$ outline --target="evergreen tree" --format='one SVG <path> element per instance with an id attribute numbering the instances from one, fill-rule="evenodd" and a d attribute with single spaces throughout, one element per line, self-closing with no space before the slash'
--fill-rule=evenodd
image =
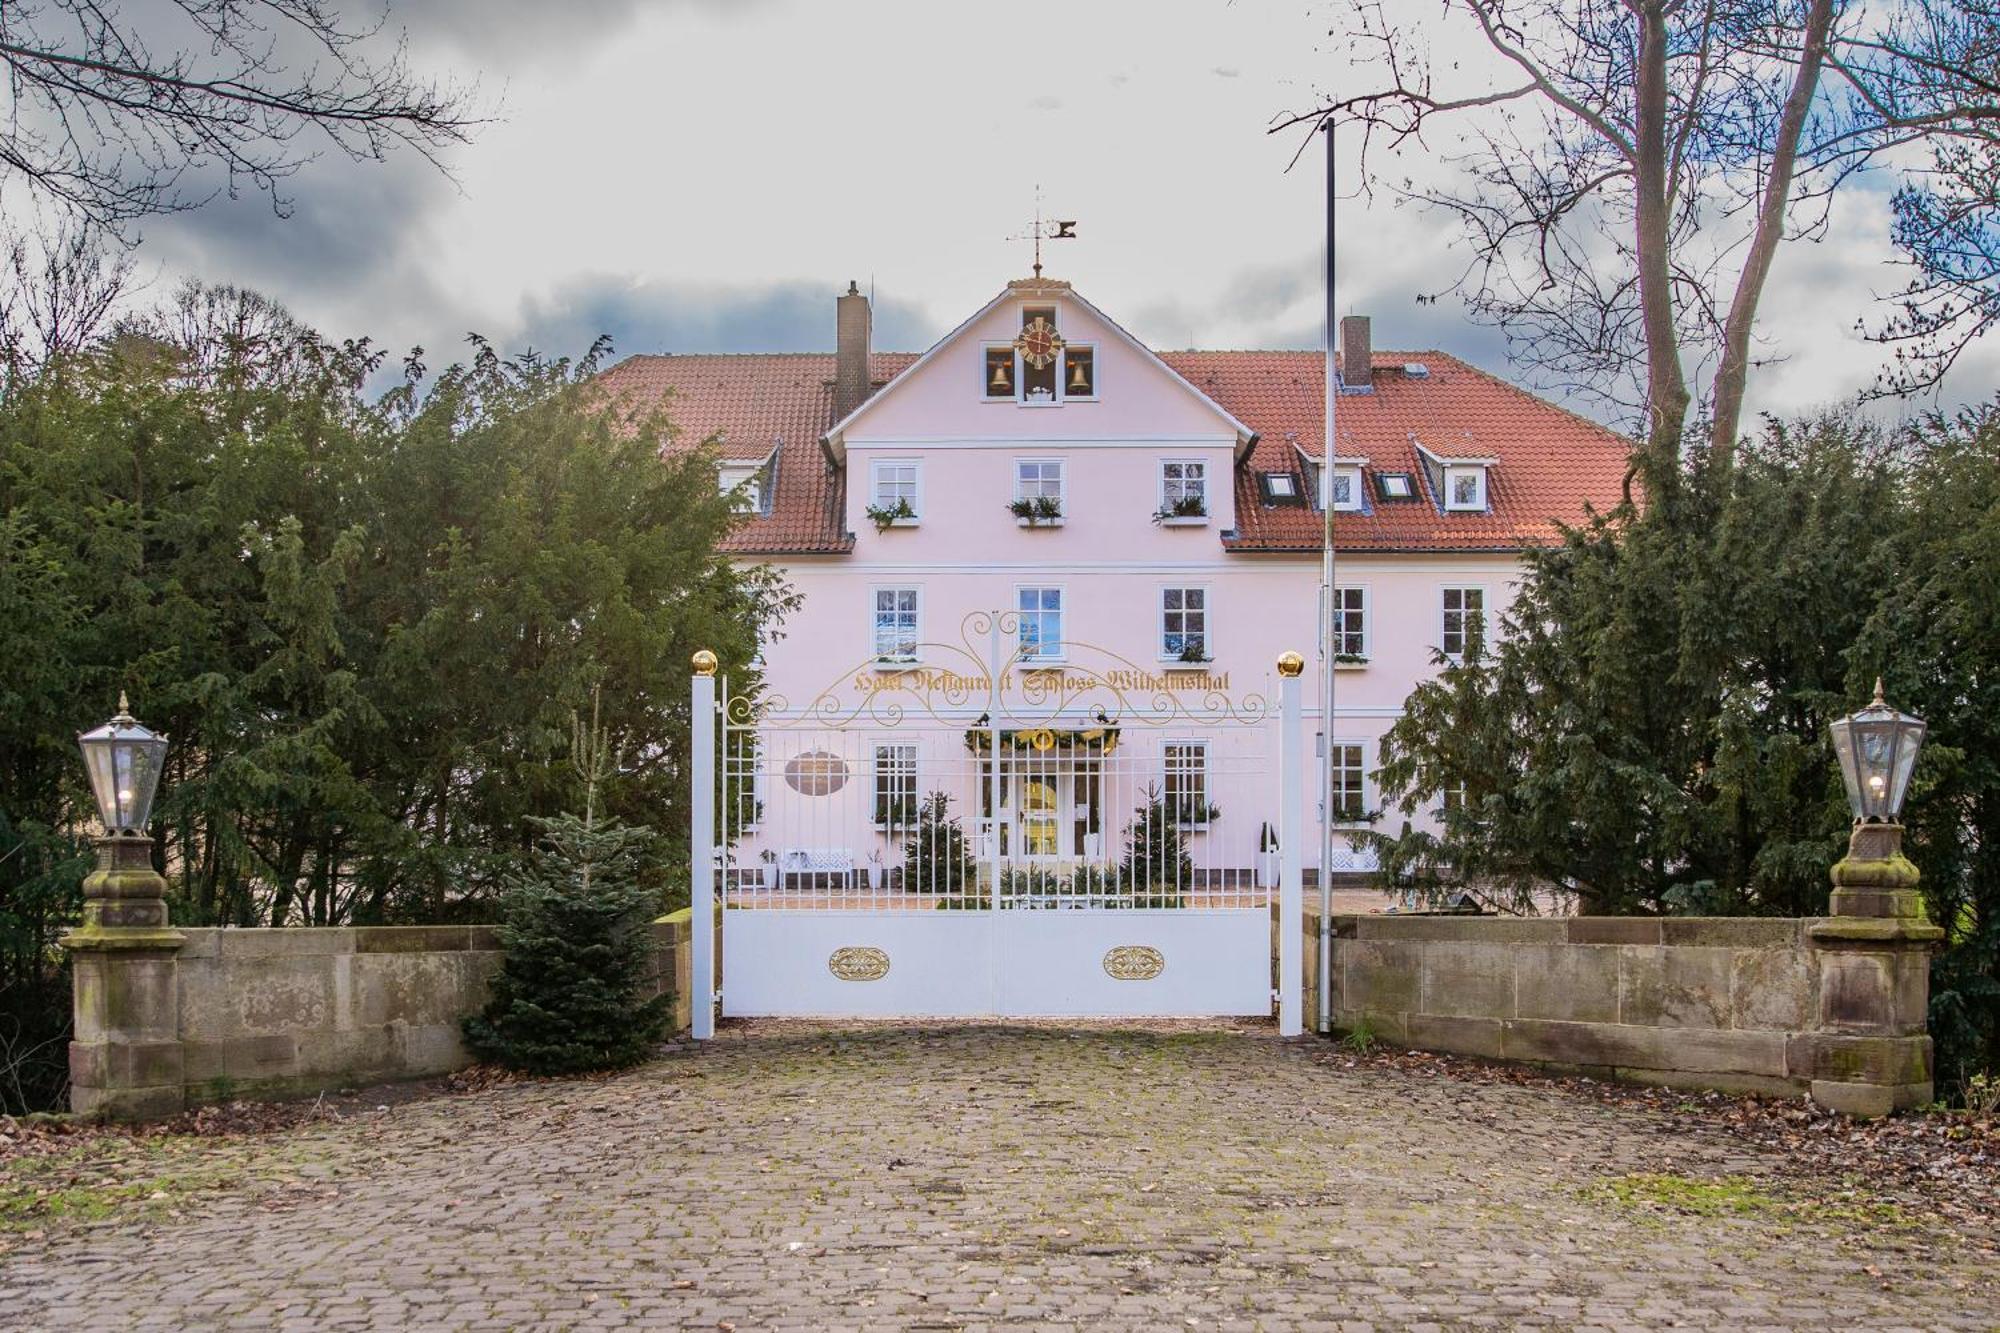
<path id="1" fill-rule="evenodd" d="M 533 820 L 542 832 L 542 846 L 528 868 L 510 877 L 503 901 L 506 918 L 501 934 L 506 956 L 485 1010 L 463 1022 L 468 1044 L 481 1058 L 538 1074 L 564 1074 L 627 1066 L 644 1059 L 666 1025 L 668 995 L 644 995 L 649 943 L 645 927 L 659 898 L 642 884 L 637 871 L 652 831 L 599 813 L 599 788 L 616 767 L 594 709 L 589 729 L 576 722 L 572 755 L 583 785 L 583 812 Z"/>
<path id="2" fill-rule="evenodd" d="M 903 845 L 903 885 L 908 892 L 947 894 L 959 892 L 966 880 L 972 862 L 961 821 L 950 814 L 951 797 L 942 791 L 932 791 L 924 797 L 918 808 L 916 823 L 911 836 Z"/>
<path id="3" fill-rule="evenodd" d="M 1121 868 L 1121 880 L 1137 895 L 1135 906 L 1174 907 L 1185 904 L 1182 896 L 1192 883 L 1193 864 L 1179 818 L 1157 786 L 1148 786 L 1143 793 L 1144 799 L 1125 829 L 1126 848 Z"/>

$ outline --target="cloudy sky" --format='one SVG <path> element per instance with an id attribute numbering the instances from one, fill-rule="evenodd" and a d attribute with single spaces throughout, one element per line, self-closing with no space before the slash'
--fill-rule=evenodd
<path id="1" fill-rule="evenodd" d="M 188 275 L 258 287 L 334 336 L 369 335 L 396 352 L 421 343 L 433 366 L 456 355 L 472 329 L 508 348 L 575 354 L 599 331 L 613 335 L 619 353 L 826 349 L 832 344 L 833 299 L 851 278 L 877 294 L 876 347 L 920 350 L 1030 265 L 1027 243 L 1005 239 L 1027 225 L 1039 183 L 1052 213 L 1079 220 L 1079 239 L 1050 247 L 1047 263 L 1154 347 L 1304 347 L 1318 341 L 1322 179 L 1316 154 L 1287 172 L 1299 139 L 1265 133 L 1274 115 L 1304 108 L 1348 70 L 1329 33 L 1340 9 L 1298 0 L 1097 0 L 998 7 L 926 0 L 400 0 L 390 12 L 420 68 L 479 80 L 497 119 L 449 159 L 455 180 L 410 157 L 381 165 L 322 160 L 293 180 L 290 218 L 254 195 L 148 224 L 140 268 L 160 288 Z M 1872 380 L 1880 353 L 1852 331 L 1871 299 L 1903 282 L 1886 242 L 1885 193 L 1850 194 L 1825 244 L 1783 252 L 1764 309 L 1782 362 L 1761 374 L 1754 406 L 1783 413 L 1833 403 Z M 1378 346 L 1444 349 L 1501 372 L 1509 369 L 1497 334 L 1468 324 L 1454 299 L 1418 306 L 1464 263 L 1453 226 L 1377 195 L 1341 205 L 1340 307 L 1375 316 Z M 1982 396 L 2000 374 L 2000 344 L 1964 362 L 1946 400 Z"/>

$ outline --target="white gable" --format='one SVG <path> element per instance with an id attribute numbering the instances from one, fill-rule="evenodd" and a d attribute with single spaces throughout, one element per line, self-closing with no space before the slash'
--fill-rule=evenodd
<path id="1" fill-rule="evenodd" d="M 1094 440 L 1143 440 L 1167 442 L 1246 444 L 1253 433 L 1064 283 L 1013 283 L 827 434 L 830 445 L 838 451 L 850 441 L 944 442 L 990 440 L 1055 443 Z M 1024 403 L 1012 393 L 999 399 L 988 392 L 988 347 L 1002 348 L 1021 334 L 1024 308 L 1055 308 L 1058 335 L 1071 347 L 1089 350 L 1092 385 L 1089 400 L 1055 398 Z"/>

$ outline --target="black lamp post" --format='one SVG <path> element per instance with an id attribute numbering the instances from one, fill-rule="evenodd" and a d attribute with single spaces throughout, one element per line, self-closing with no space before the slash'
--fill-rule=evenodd
<path id="1" fill-rule="evenodd" d="M 1854 818 L 1847 856 L 1833 868 L 1832 912 L 1838 916 L 1923 917 L 1917 868 L 1901 854 L 1903 828 L 1898 819 L 1927 726 L 1921 719 L 1897 711 L 1885 701 L 1879 678 L 1871 704 L 1832 723 L 1829 728 Z"/>
<path id="2" fill-rule="evenodd" d="M 151 838 L 145 833 L 168 741 L 133 718 L 122 693 L 117 714 L 106 724 L 77 736 L 105 834 L 97 839 L 98 859 L 96 870 L 85 881 L 84 932 L 113 928 L 164 928 L 167 923 L 164 879 L 152 868 Z"/>

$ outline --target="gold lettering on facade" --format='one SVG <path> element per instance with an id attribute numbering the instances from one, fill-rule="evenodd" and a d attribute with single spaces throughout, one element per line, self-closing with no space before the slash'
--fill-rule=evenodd
<path id="1" fill-rule="evenodd" d="M 871 981 L 880 979 L 888 973 L 891 961 L 885 951 L 871 947 L 860 946 L 839 948 L 830 957 L 828 963 L 829 971 L 837 978 L 844 981 Z"/>
<path id="2" fill-rule="evenodd" d="M 1161 952 L 1149 946 L 1115 946 L 1103 956 L 1103 969 L 1112 978 L 1123 981 L 1149 980 L 1158 977 L 1164 971 L 1165 959 Z"/>
<path id="3" fill-rule="evenodd" d="M 1032 682 L 1039 691 L 1061 690 L 1064 694 L 1077 695 L 1100 689 L 1152 693 L 1226 693 L 1230 688 L 1229 672 L 1156 672 L 1122 669 L 1098 673 L 1023 671 L 1022 683 Z M 943 693 L 971 696 L 987 695 L 991 688 L 990 678 L 940 670 L 914 669 L 879 675 L 863 673 L 853 677 L 852 688 L 865 693 Z"/>

